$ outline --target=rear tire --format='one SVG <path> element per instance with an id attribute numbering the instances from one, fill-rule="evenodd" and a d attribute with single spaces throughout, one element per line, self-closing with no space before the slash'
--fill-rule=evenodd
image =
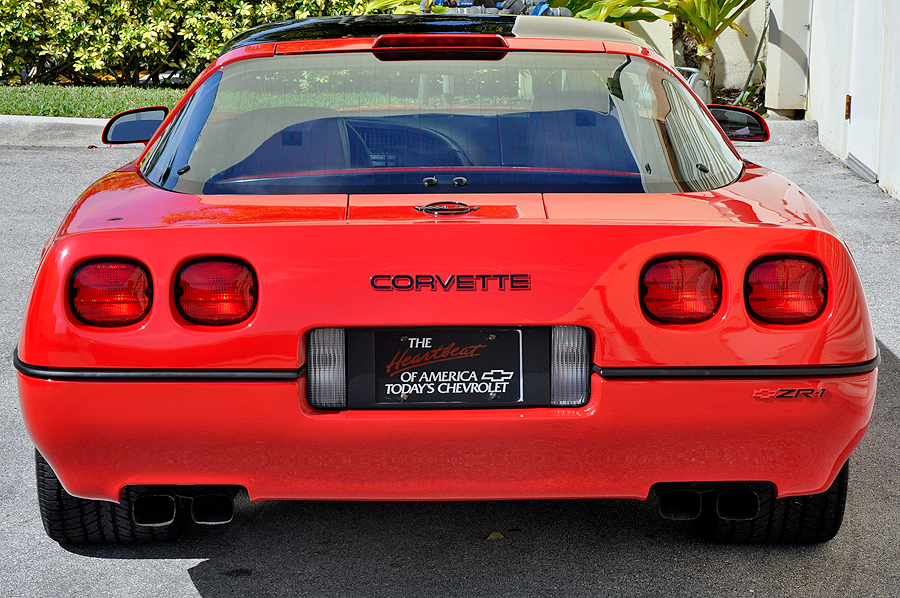
<path id="1" fill-rule="evenodd" d="M 846 503 L 849 473 L 849 462 L 844 464 L 832 485 L 824 493 L 775 499 L 774 486 L 766 484 L 754 489 L 759 493 L 759 513 L 756 518 L 744 521 L 731 521 L 720 518 L 716 511 L 717 492 L 705 497 L 701 515 L 695 522 L 695 526 L 704 539 L 715 542 L 741 544 L 810 544 L 827 542 L 836 536 L 841 526 Z"/>
<path id="2" fill-rule="evenodd" d="M 123 492 L 121 504 L 106 501 L 82 499 L 70 495 L 63 487 L 50 466 L 39 452 L 35 451 L 37 487 L 40 511 L 45 531 L 50 538 L 62 544 L 127 544 L 164 542 L 175 538 L 184 529 L 185 520 L 178 509 L 173 523 L 162 526 L 146 526 L 135 524 L 132 515 L 133 500 L 138 494 L 128 486 Z"/>

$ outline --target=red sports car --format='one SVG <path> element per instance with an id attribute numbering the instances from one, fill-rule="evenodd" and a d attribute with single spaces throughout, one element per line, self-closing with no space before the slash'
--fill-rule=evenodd
<path id="1" fill-rule="evenodd" d="M 238 492 L 257 500 L 452 500 L 656 497 L 663 517 L 695 520 L 703 537 L 726 542 L 822 542 L 838 533 L 847 496 L 848 458 L 865 433 L 872 413 L 879 356 L 859 278 L 848 248 L 815 203 L 790 181 L 739 157 L 729 140 L 766 140 L 765 122 L 742 109 L 702 105 L 673 68 L 639 39 L 615 26 L 567 18 L 417 15 L 319 18 L 262 26 L 237 39 L 196 80 L 170 115 L 163 107 L 130 111 L 111 120 L 103 136 L 108 143 L 149 142 L 141 158 L 102 178 L 78 199 L 45 249 L 30 297 L 15 358 L 23 414 L 36 448 L 38 493 L 45 530 L 57 542 L 140 542 L 172 538 L 188 522 L 227 523 Z"/>

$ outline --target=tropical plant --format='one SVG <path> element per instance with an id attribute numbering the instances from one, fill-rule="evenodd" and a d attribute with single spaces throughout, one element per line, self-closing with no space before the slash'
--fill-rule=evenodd
<path id="1" fill-rule="evenodd" d="M 162 71 L 174 69 L 189 75 L 204 67 L 220 52 L 225 42 L 247 29 L 260 24 L 285 19 L 333 14 L 351 14 L 362 10 L 362 0 L 358 4 L 351 0 L 0 0 L 0 78 L 16 82 L 34 82 L 113 83 L 135 86 L 144 74 L 153 80 Z"/>
<path id="2" fill-rule="evenodd" d="M 412 0 L 372 0 L 363 8 L 363 14 L 368 14 L 388 12 L 392 12 L 395 14 L 412 14 L 420 12 L 420 4 Z M 428 8 L 433 12 L 438 13 L 446 12 L 446 7 L 433 5 Z"/>
<path id="3" fill-rule="evenodd" d="M 767 71 L 766 64 L 762 61 L 757 61 L 753 66 L 754 70 L 758 64 L 762 72 L 762 79 L 760 83 L 750 85 L 750 81 L 752 77 L 753 71 L 749 73 L 747 82 L 741 92 L 732 104 L 752 109 L 762 113 L 764 100 L 765 81 L 767 76 Z"/>
<path id="4" fill-rule="evenodd" d="M 716 40 L 726 29 L 734 29 L 746 35 L 745 31 L 736 23 L 736 19 L 756 0 L 570 0 L 567 6 L 578 17 L 596 20 L 614 22 L 645 21 L 651 22 L 661 19 L 676 21 L 684 26 L 685 32 L 696 40 L 699 63 L 699 69 L 710 82 L 711 87 L 715 82 L 715 52 L 714 48 Z"/>

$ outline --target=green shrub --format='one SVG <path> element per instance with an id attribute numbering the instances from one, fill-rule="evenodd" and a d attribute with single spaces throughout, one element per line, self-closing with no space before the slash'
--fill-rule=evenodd
<path id="1" fill-rule="evenodd" d="M 363 7 L 354 0 L 265 0 L 256 4 L 245 0 L 0 0 L 0 77 L 15 82 L 52 82 L 137 84 L 142 73 L 153 77 L 168 69 L 182 69 L 189 75 L 198 72 L 218 54 L 225 42 L 249 28 L 268 22 L 318 15 L 359 13 Z"/>

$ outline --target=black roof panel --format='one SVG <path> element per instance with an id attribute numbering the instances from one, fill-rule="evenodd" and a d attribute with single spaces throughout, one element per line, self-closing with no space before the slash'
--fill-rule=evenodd
<path id="1" fill-rule="evenodd" d="M 253 44 L 316 39 L 364 37 L 377 37 L 384 34 L 468 33 L 481 34 L 497 34 L 503 36 L 512 36 L 517 17 L 504 15 L 454 16 L 437 16 L 433 14 L 413 15 L 372 15 L 321 17 L 272 23 L 251 29 L 225 45 L 223 52 Z"/>
<path id="2" fill-rule="evenodd" d="M 644 47 L 650 47 L 646 41 L 627 30 L 609 23 L 566 17 L 495 15 L 480 15 L 393 14 L 387 15 L 331 16 L 285 21 L 263 25 L 250 30 L 234 39 L 225 46 L 223 53 L 233 49 L 255 44 L 320 39 L 349 38 L 374 38 L 384 34 L 445 34 L 450 33 L 493 34 L 509 37 L 611 41 L 630 43 Z"/>

